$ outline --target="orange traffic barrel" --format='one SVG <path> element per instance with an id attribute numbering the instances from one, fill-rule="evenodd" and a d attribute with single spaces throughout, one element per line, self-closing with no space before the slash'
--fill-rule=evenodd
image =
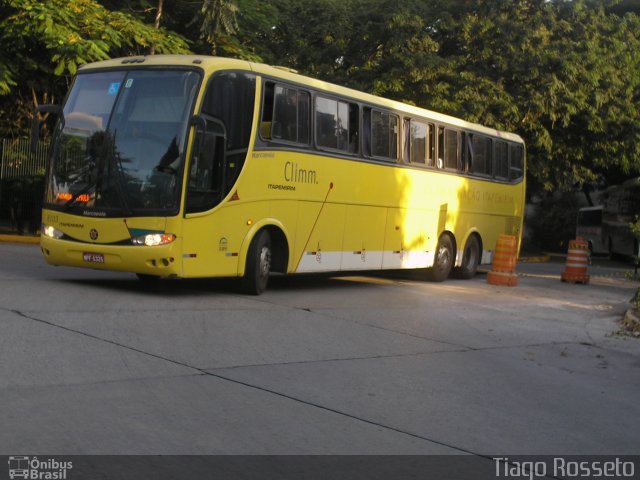
<path id="1" fill-rule="evenodd" d="M 516 286 L 518 283 L 518 278 L 515 272 L 517 259 L 517 237 L 510 235 L 500 235 L 497 242 L 491 270 L 486 277 L 489 284 L 507 286 Z"/>
<path id="2" fill-rule="evenodd" d="M 587 271 L 587 267 L 589 259 L 589 247 L 587 241 L 579 239 L 569 241 L 568 253 L 566 261 L 565 270 L 561 275 L 561 280 L 564 282 L 575 283 L 580 283 L 584 284 L 588 283 L 590 277 Z"/>

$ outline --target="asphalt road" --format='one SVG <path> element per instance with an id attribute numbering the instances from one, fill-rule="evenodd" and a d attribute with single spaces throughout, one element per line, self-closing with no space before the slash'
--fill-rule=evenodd
<path id="1" fill-rule="evenodd" d="M 35 245 L 0 244 L 0 454 L 45 452 L 49 454 L 512 454 L 639 454 L 640 433 L 640 340 L 616 334 L 619 321 L 637 285 L 623 279 L 624 265 L 605 266 L 587 286 L 560 283 L 561 262 L 519 265 L 520 285 L 512 288 L 488 285 L 483 274 L 470 281 L 451 280 L 441 284 L 422 282 L 421 272 L 367 276 L 274 278 L 269 290 L 260 297 L 243 296 L 225 281 L 167 281 L 144 285 L 131 275 L 47 266 Z"/>

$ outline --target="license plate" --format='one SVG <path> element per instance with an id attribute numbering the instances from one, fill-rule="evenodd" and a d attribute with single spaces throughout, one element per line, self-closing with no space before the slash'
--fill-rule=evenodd
<path id="1" fill-rule="evenodd" d="M 105 262 L 104 257 L 104 255 L 100 253 L 96 253 L 87 252 L 83 253 L 83 260 L 84 262 L 93 263 L 98 263 L 102 264 Z"/>

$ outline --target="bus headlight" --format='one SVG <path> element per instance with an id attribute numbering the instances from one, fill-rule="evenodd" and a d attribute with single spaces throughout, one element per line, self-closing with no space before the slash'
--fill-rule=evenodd
<path id="1" fill-rule="evenodd" d="M 50 238 L 59 239 L 63 237 L 64 233 L 61 231 L 52 226 L 43 224 L 41 230 L 44 235 Z"/>
<path id="2" fill-rule="evenodd" d="M 133 237 L 131 242 L 135 245 L 154 246 L 165 245 L 173 242 L 177 237 L 173 234 L 161 233 L 154 233 Z"/>

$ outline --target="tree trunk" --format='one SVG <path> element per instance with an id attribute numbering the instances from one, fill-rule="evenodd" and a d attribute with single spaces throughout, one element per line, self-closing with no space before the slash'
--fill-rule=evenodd
<path id="1" fill-rule="evenodd" d="M 164 0 L 158 0 L 158 5 L 154 25 L 155 28 L 158 29 L 160 28 L 160 24 L 161 18 L 163 11 L 163 6 Z M 151 45 L 149 53 L 154 56 L 155 52 L 155 45 Z"/>

